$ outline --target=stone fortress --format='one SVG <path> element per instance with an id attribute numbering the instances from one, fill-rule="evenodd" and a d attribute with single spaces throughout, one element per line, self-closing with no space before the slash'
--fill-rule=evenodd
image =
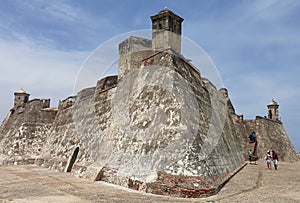
<path id="1" fill-rule="evenodd" d="M 181 33 L 183 19 L 166 8 L 152 17 L 152 40 L 135 37 L 130 37 L 119 44 L 119 63 L 118 76 L 110 76 L 100 79 L 96 86 L 81 90 L 78 94 L 60 101 L 58 108 L 50 108 L 50 99 L 29 99 L 30 94 L 22 89 L 14 93 L 14 105 L 0 127 L 0 165 L 23 164 L 35 164 L 62 172 L 69 172 L 77 176 L 97 181 L 104 181 L 133 189 L 156 194 L 183 197 L 202 197 L 216 194 L 227 181 L 244 166 L 248 150 L 255 148 L 256 157 L 263 159 L 268 149 L 274 149 L 278 152 L 280 161 L 299 161 L 297 155 L 279 118 L 279 105 L 273 100 L 267 105 L 268 116 L 258 116 L 253 120 L 245 120 L 242 115 L 237 115 L 225 88 L 218 89 L 207 79 L 202 77 L 198 69 L 181 55 Z M 253 130 L 257 133 L 257 143 L 249 143 L 248 136 Z"/>

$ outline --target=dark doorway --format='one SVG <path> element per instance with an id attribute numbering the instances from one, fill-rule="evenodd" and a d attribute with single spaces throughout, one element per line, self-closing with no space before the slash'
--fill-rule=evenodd
<path id="1" fill-rule="evenodd" d="M 269 110 L 269 119 L 272 119 L 272 112 L 273 111 Z"/>
<path id="2" fill-rule="evenodd" d="M 73 166 L 75 162 L 79 151 L 79 147 L 76 147 L 71 158 L 70 160 L 69 158 L 69 163 L 68 163 L 66 172 L 71 172 Z"/>

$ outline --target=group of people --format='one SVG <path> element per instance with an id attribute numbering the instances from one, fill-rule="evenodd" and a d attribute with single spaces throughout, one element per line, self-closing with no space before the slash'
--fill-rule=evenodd
<path id="1" fill-rule="evenodd" d="M 278 154 L 274 151 L 276 150 L 272 150 L 272 154 L 269 149 L 265 157 L 265 161 L 266 159 L 268 169 L 272 169 L 272 162 L 273 162 L 275 170 L 279 169 L 278 168 Z M 254 147 L 254 151 L 251 150 L 251 148 L 248 152 L 250 164 L 251 164 L 252 161 L 256 161 L 257 160 L 256 151 L 257 142 L 256 141 L 256 133 L 253 131 L 249 136 L 249 142 L 251 143 L 255 143 Z"/>
<path id="2" fill-rule="evenodd" d="M 279 169 L 278 168 L 278 154 L 274 151 L 276 150 L 272 150 L 272 154 L 269 149 L 265 157 L 265 161 L 266 159 L 268 169 L 272 169 L 272 162 L 273 162 L 275 170 Z M 253 154 L 252 150 L 250 149 L 248 152 L 250 164 L 251 164 L 251 161 L 253 161 Z M 255 162 L 257 160 L 255 159 L 254 159 Z"/>
<path id="3" fill-rule="evenodd" d="M 266 160 L 268 169 L 272 169 L 272 161 L 273 163 L 276 171 L 278 168 L 278 155 L 273 149 L 271 154 L 270 150 L 268 150 L 266 155 L 265 160 Z"/>

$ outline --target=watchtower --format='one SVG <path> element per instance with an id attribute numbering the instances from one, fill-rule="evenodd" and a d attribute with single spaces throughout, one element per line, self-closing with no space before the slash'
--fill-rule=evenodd
<path id="1" fill-rule="evenodd" d="M 14 94 L 15 98 L 14 96 L 14 109 L 16 109 L 20 107 L 25 107 L 25 105 L 29 100 L 29 98 L 30 94 L 25 91 L 26 90 L 21 89 L 16 92 Z"/>
<path id="2" fill-rule="evenodd" d="M 272 101 L 268 103 L 267 108 L 268 106 L 268 118 L 272 120 L 277 121 L 279 120 L 279 110 L 278 112 L 279 107 L 278 103 L 273 100 L 275 99 L 272 99 Z"/>
<path id="3" fill-rule="evenodd" d="M 165 10 L 160 11 L 157 15 L 151 16 L 152 24 L 152 48 L 155 50 L 162 50 L 168 48 L 170 48 L 180 54 L 181 52 L 181 33 L 182 25 L 181 25 L 184 19 L 175 14 L 167 8 L 163 9 Z"/>

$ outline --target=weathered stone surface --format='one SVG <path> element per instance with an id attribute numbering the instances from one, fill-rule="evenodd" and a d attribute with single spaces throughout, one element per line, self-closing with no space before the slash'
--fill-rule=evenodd
<path id="1" fill-rule="evenodd" d="M 264 158 L 266 154 L 267 150 L 275 150 L 278 154 L 280 160 L 285 161 L 298 161 L 299 159 L 293 146 L 290 141 L 286 132 L 281 122 L 277 122 L 266 118 L 260 117 L 256 117 L 256 120 L 258 138 L 260 142 L 258 149 L 258 155 L 262 158 Z"/>
<path id="2" fill-rule="evenodd" d="M 18 112 L 19 108 L 14 110 L 11 110 L 7 117 L 2 124 L 0 130 L 0 153 L 7 155 L 6 161 L 13 160 L 17 162 L 30 158 L 34 158 L 41 155 L 48 132 L 55 118 L 57 113 L 57 109 L 52 109 L 48 108 L 50 100 L 40 99 L 35 99 L 30 101 L 24 105 L 22 112 Z"/>
<path id="3" fill-rule="evenodd" d="M 119 65 L 119 76 L 109 76 L 98 81 L 96 86 L 81 90 L 77 95 L 66 98 L 60 102 L 58 109 L 49 108 L 49 100 L 41 99 L 36 99 L 29 101 L 21 98 L 1 125 L 0 132 L 0 160 L 2 164 L 24 164 L 33 163 L 56 171 L 69 172 L 77 176 L 95 180 L 100 180 L 137 190 L 166 195 L 181 197 L 202 197 L 215 194 L 234 173 L 243 167 L 248 149 L 254 146 L 248 142 L 248 135 L 253 131 L 257 132 L 258 146 L 258 155 L 261 159 L 267 149 L 274 149 L 278 151 L 281 159 L 290 161 L 298 160 L 296 154 L 280 121 L 258 117 L 254 120 L 243 120 L 243 116 L 237 115 L 225 88 L 218 90 L 208 79 L 202 78 L 199 71 L 187 60 L 175 50 L 165 47 L 163 51 L 150 50 L 150 40 L 134 37 L 126 39 L 120 46 Z"/>

